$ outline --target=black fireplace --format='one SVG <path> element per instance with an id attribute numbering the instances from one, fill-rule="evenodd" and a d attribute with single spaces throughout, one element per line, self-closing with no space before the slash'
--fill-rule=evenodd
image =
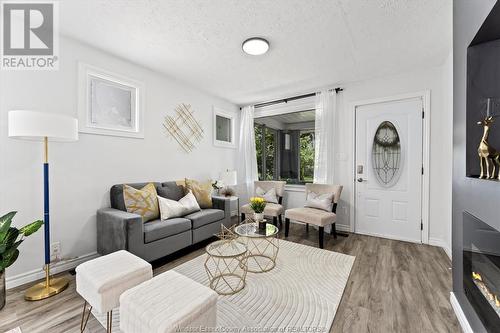
<path id="1" fill-rule="evenodd" d="M 463 283 L 465 294 L 470 303 L 481 320 L 484 326 L 488 332 L 500 332 L 500 232 L 467 212 L 463 212 Z"/>

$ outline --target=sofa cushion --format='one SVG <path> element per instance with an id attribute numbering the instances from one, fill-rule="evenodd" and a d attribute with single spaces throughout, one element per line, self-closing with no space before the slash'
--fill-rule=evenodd
<path id="1" fill-rule="evenodd" d="M 157 192 L 159 196 L 172 200 L 179 201 L 185 194 L 183 186 L 179 185 L 174 181 L 170 181 L 172 182 L 166 182 L 162 183 L 160 187 L 157 188 Z"/>
<path id="2" fill-rule="evenodd" d="M 156 220 L 148 222 L 144 224 L 144 232 L 145 242 L 148 243 L 187 231 L 191 229 L 191 221 L 186 218 L 173 218 L 166 220 Z"/>
<path id="3" fill-rule="evenodd" d="M 215 209 L 203 209 L 200 211 L 194 212 L 183 217 L 192 221 L 192 228 L 195 229 L 208 224 L 224 219 L 225 214 L 223 210 Z"/>
<path id="4" fill-rule="evenodd" d="M 112 208 L 121 210 L 122 211 L 127 211 L 126 208 L 124 201 L 123 192 L 123 184 L 116 184 L 118 185 L 113 185 L 110 190 L 110 203 Z M 126 184 L 136 189 L 140 189 L 147 185 L 149 183 L 147 182 L 143 183 L 132 183 Z M 160 187 L 160 183 L 153 182 L 156 188 Z"/>

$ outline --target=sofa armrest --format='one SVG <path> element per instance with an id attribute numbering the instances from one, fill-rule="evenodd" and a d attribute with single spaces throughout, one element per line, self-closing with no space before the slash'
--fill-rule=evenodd
<path id="1" fill-rule="evenodd" d="M 224 210 L 224 219 L 223 223 L 226 227 L 231 225 L 231 202 L 229 198 L 221 197 L 212 197 L 212 200 L 213 208 L 216 209 Z"/>
<path id="2" fill-rule="evenodd" d="M 97 216 L 96 220 L 97 226 L 97 252 L 102 255 L 108 254 L 120 250 L 130 250 L 130 239 L 136 239 L 139 237 L 143 237 L 143 225 L 142 216 L 111 208 L 102 208 L 97 211 Z"/>

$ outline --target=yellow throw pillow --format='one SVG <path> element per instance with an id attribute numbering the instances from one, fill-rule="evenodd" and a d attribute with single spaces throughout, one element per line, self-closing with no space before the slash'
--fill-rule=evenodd
<path id="1" fill-rule="evenodd" d="M 195 197 L 201 209 L 208 208 L 212 208 L 212 196 L 211 198 L 212 190 L 212 186 L 210 181 L 203 183 L 199 182 L 195 180 L 185 179 L 186 192 L 191 191 Z"/>
<path id="2" fill-rule="evenodd" d="M 126 208 L 128 213 L 134 213 L 142 216 L 144 222 L 160 218 L 159 208 L 156 189 L 153 183 L 150 183 L 145 186 L 139 190 L 125 184 L 123 186 L 123 192 L 124 200 Z"/>

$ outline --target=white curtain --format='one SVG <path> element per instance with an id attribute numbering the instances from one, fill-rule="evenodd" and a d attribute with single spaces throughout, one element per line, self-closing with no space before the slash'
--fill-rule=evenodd
<path id="1" fill-rule="evenodd" d="M 334 139 L 335 131 L 337 98 L 335 90 L 324 90 L 316 94 L 315 131 L 315 151 L 314 174 L 314 183 L 333 184 L 334 182 L 334 163 L 335 159 L 334 144 Z"/>
<path id="2" fill-rule="evenodd" d="M 240 116 L 240 132 L 238 162 L 238 170 L 239 184 L 246 186 L 247 194 L 249 196 L 253 195 L 254 181 L 258 180 L 258 175 L 255 140 L 254 129 L 254 106 L 247 106 L 242 109 Z"/>

